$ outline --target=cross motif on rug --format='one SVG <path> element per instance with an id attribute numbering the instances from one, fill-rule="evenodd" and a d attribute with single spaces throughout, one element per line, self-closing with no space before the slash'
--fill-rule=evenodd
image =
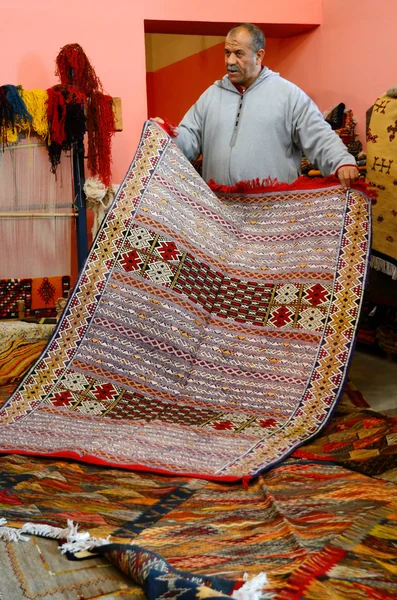
<path id="1" fill-rule="evenodd" d="M 385 110 L 387 106 L 387 104 L 391 101 L 387 100 L 383 100 L 378 103 L 377 101 L 374 105 L 374 111 L 377 112 L 381 112 L 379 113 L 385 114 Z"/>
<path id="2" fill-rule="evenodd" d="M 376 143 L 379 136 L 377 135 L 373 135 L 370 128 L 369 128 L 366 136 L 366 140 L 369 142 Z"/>
<path id="3" fill-rule="evenodd" d="M 390 133 L 389 140 L 392 141 L 395 139 L 397 130 L 397 120 L 395 120 L 395 122 L 394 126 L 392 125 L 388 126 L 387 128 L 387 132 Z"/>
<path id="4" fill-rule="evenodd" d="M 387 160 L 383 158 L 382 157 L 381 162 L 379 162 L 380 158 L 375 156 L 374 159 L 373 165 L 370 169 L 376 171 L 377 169 L 380 173 L 384 173 L 388 175 L 390 174 L 390 170 L 391 166 L 394 161 L 389 159 L 388 163 L 389 163 L 387 166 Z M 385 169 L 385 171 L 382 170 Z"/>

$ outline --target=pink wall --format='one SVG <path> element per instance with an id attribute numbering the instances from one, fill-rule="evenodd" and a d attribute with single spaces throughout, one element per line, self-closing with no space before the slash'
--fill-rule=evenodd
<path id="1" fill-rule="evenodd" d="M 396 34 L 397 14 L 397 0 L 362 0 L 358 2 L 351 0 L 323 0 L 323 25 L 310 33 L 281 41 L 278 69 L 283 76 L 299 85 L 308 93 L 323 111 L 340 102 L 344 102 L 351 109 L 358 122 L 357 131 L 362 142 L 365 143 L 365 113 L 367 108 L 372 105 L 379 95 L 397 83 L 397 38 Z"/>
<path id="2" fill-rule="evenodd" d="M 26 89 L 50 87 L 58 82 L 54 74 L 55 59 L 61 47 L 69 43 L 79 43 L 85 51 L 108 93 L 122 98 L 124 131 L 116 135 L 113 146 L 113 181 L 120 182 L 134 154 L 143 122 L 147 118 L 144 19 L 155 20 L 230 22 L 249 21 L 260 23 L 309 23 L 317 24 L 321 22 L 321 0 L 262 0 L 257 2 L 243 3 L 239 0 L 200 0 L 199 4 L 180 0 L 116 0 L 112 2 L 97 0 L 69 0 L 65 3 L 52 0 L 20 0 L 17 10 L 15 4 L 1 0 L 0 40 L 2 55 L 0 84 L 22 84 Z"/>
<path id="3" fill-rule="evenodd" d="M 352 110 L 359 121 L 358 129 L 362 136 L 364 129 L 365 111 L 378 95 L 397 82 L 394 66 L 397 54 L 397 37 L 394 32 L 397 19 L 397 0 L 381 0 L 374 5 L 373 0 L 277 0 L 260 0 L 242 4 L 240 0 L 201 0 L 199 4 L 178 0 L 117 0 L 112 3 L 99 0 L 69 0 L 65 4 L 50 0 L 20 0 L 16 14 L 14 4 L 2 0 L 0 30 L 2 57 L 0 83 L 22 84 L 26 88 L 46 88 L 58 82 L 54 74 L 55 58 L 60 48 L 67 43 L 79 42 L 85 50 L 102 81 L 107 92 L 122 98 L 124 131 L 116 136 L 114 143 L 114 181 L 120 181 L 135 151 L 143 121 L 147 116 L 144 32 L 144 19 L 152 19 L 233 22 L 242 20 L 264 23 L 322 23 L 321 27 L 309 33 L 280 41 L 280 56 L 272 66 L 307 91 L 323 110 L 343 100 Z"/>

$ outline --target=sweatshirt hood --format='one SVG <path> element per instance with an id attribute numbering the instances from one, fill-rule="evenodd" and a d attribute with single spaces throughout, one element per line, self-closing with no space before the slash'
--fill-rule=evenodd
<path id="1" fill-rule="evenodd" d="M 277 78 L 280 76 L 278 72 L 274 72 L 266 67 L 264 67 L 256 79 L 249 87 L 247 91 L 251 89 L 260 85 L 266 80 L 272 78 Z M 239 93 L 235 86 L 231 83 L 226 73 L 223 78 L 214 82 L 214 86 L 215 85 L 223 89 L 231 91 L 237 93 Z"/>

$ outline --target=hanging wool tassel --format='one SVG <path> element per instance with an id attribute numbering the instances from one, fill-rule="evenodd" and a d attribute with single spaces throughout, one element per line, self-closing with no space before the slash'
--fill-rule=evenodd
<path id="1" fill-rule="evenodd" d="M 22 86 L 18 86 L 16 89 L 31 118 L 23 118 L 15 121 L 14 126 L 7 129 L 7 142 L 12 143 L 17 143 L 20 132 L 26 132 L 29 140 L 32 130 L 39 135 L 42 139 L 46 139 L 48 132 L 48 124 L 46 112 L 46 108 L 47 92 L 38 89 L 30 91 L 23 90 Z"/>
<path id="2" fill-rule="evenodd" d="M 4 85 L 5 92 L 9 103 L 13 112 L 14 122 L 25 121 L 31 122 L 32 117 L 29 113 L 25 104 L 18 91 L 17 87 L 13 85 Z"/>
<path id="3" fill-rule="evenodd" d="M 67 105 L 71 104 L 78 105 L 79 108 L 86 104 L 86 95 L 77 88 L 73 86 L 56 85 L 47 90 L 48 95 L 47 104 L 47 116 L 50 126 L 50 141 L 61 145 L 68 139 L 66 129 Z"/>
<path id="4" fill-rule="evenodd" d="M 8 141 L 13 142 L 12 137 L 9 132 L 14 136 L 14 121 L 12 108 L 7 98 L 6 91 L 4 88 L 6 86 L 0 86 L 0 129 L 1 141 L 3 149 L 6 145 Z"/>
<path id="5" fill-rule="evenodd" d="M 59 77 L 62 84 L 75 86 L 84 92 L 87 96 L 97 91 L 103 91 L 102 84 L 84 51 L 79 44 L 75 43 L 66 45 L 61 49 L 56 59 L 56 68 L 55 75 Z"/>
<path id="6" fill-rule="evenodd" d="M 47 90 L 48 97 L 47 100 L 47 117 L 49 124 L 49 144 L 56 144 L 61 145 L 65 138 L 66 102 L 61 90 L 56 88 L 59 86 L 55 86 Z"/>
<path id="7" fill-rule="evenodd" d="M 84 107 L 87 101 L 85 94 L 74 86 L 57 85 L 47 90 L 48 95 L 47 104 L 47 115 L 49 126 L 49 142 L 48 151 L 51 164 L 51 171 L 55 173 L 60 160 L 62 150 L 69 150 L 73 142 L 78 139 L 83 137 L 85 129 Z"/>
<path id="8" fill-rule="evenodd" d="M 17 136 L 16 125 L 18 122 L 31 121 L 32 117 L 29 113 L 23 100 L 19 94 L 16 86 L 10 85 L 4 85 L 0 87 L 0 132 L 3 148 L 7 143 L 7 141 L 17 142 Z"/>
<path id="9" fill-rule="evenodd" d="M 114 112 L 112 106 L 112 98 L 99 92 L 95 92 L 90 96 L 87 109 L 88 156 L 87 166 L 93 176 L 99 176 L 106 187 L 109 187 L 111 180 L 111 147 L 112 137 L 115 132 Z"/>
<path id="10" fill-rule="evenodd" d="M 79 44 L 68 44 L 62 48 L 56 59 L 57 68 L 55 74 L 59 76 L 62 84 L 66 86 L 76 86 L 87 98 L 87 107 L 88 157 L 87 166 L 92 176 L 98 176 L 107 188 L 111 181 L 111 141 L 116 129 L 111 97 L 103 93 L 103 86 L 90 62 Z"/>
<path id="11" fill-rule="evenodd" d="M 39 89 L 27 90 L 20 88 L 19 92 L 23 100 L 30 115 L 32 116 L 31 127 L 36 134 L 43 140 L 47 138 L 49 132 L 47 114 L 47 107 L 46 105 L 48 97 L 47 91 Z M 28 129 L 22 121 L 19 126 L 22 130 L 29 129 L 30 131 L 30 125 Z"/>

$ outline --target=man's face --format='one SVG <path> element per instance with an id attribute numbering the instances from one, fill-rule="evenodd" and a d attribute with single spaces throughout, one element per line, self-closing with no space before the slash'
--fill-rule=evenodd
<path id="1" fill-rule="evenodd" d="M 225 63 L 229 80 L 233 83 L 247 88 L 257 77 L 261 69 L 261 64 L 264 54 L 264 50 L 258 50 L 255 54 L 252 50 L 252 42 L 250 33 L 244 29 L 237 29 L 232 32 L 226 37 L 225 46 Z"/>

